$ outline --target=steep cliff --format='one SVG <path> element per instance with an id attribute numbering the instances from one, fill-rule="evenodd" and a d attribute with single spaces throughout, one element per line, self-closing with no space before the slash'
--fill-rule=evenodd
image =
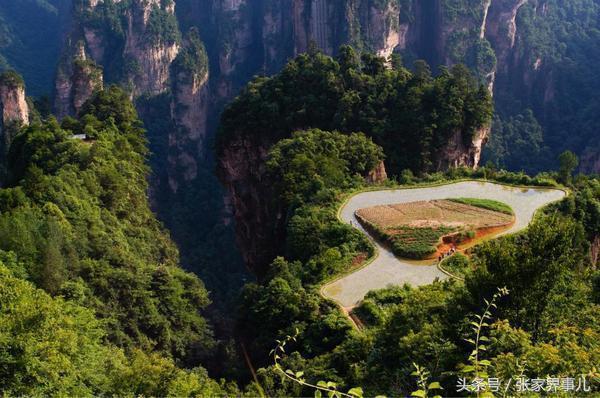
<path id="1" fill-rule="evenodd" d="M 68 115 L 76 115 L 87 100 L 91 97 L 94 92 L 103 88 L 103 77 L 102 68 L 100 67 L 86 55 L 84 45 L 80 42 L 78 51 L 71 62 L 64 62 L 60 65 L 55 82 L 55 109 L 57 117 L 62 118 Z"/>
<path id="2" fill-rule="evenodd" d="M 1 113 L 0 124 L 0 186 L 2 185 L 5 177 L 5 158 L 9 147 L 14 135 L 19 127 L 29 124 L 29 106 L 26 100 L 24 81 L 19 75 L 11 71 L 0 74 L 0 109 Z"/>
<path id="3" fill-rule="evenodd" d="M 12 123 L 19 123 L 26 126 L 29 122 L 29 107 L 26 100 L 25 93 L 25 87 L 24 82 L 20 76 L 13 72 L 6 72 L 0 75 L 0 105 L 2 109 L 2 125 L 6 126 Z"/>
<path id="4" fill-rule="evenodd" d="M 73 18 L 71 31 L 68 38 L 62 67 L 67 70 L 73 59 L 88 59 L 103 68 L 106 80 L 112 83 L 119 83 L 126 87 L 133 97 L 144 95 L 156 95 L 169 90 L 170 66 L 179 52 L 180 36 L 174 12 L 175 3 L 171 0 L 135 0 L 126 2 L 122 1 L 84 0 L 73 5 Z M 60 102 L 73 102 L 72 94 L 67 93 L 66 86 L 57 85 L 57 96 Z M 61 104 L 56 104 L 59 109 Z"/>
<path id="5" fill-rule="evenodd" d="M 457 131 L 453 134 L 444 147 L 440 150 L 438 157 L 437 170 L 446 170 L 450 168 L 464 167 L 476 169 L 479 165 L 483 147 L 489 138 L 490 128 L 488 125 L 477 130 L 472 137 L 466 138 L 462 132 Z"/>
<path id="6" fill-rule="evenodd" d="M 198 158 L 207 135 L 207 120 L 209 101 L 208 81 L 209 77 L 207 54 L 196 30 L 192 29 L 185 41 L 185 47 L 180 53 L 171 67 L 172 83 L 172 93 L 170 108 L 170 113 L 175 125 L 175 129 L 169 133 L 169 152 L 168 159 L 169 167 L 173 172 L 169 173 L 169 185 L 172 191 L 176 192 L 180 182 L 194 180 L 198 173 Z"/>
<path id="7" fill-rule="evenodd" d="M 184 27 L 197 26 L 204 40 L 211 60 L 212 76 L 215 80 L 214 97 L 229 100 L 238 89 L 255 75 L 276 73 L 291 58 L 308 50 L 313 45 L 328 55 L 335 55 L 342 44 L 351 44 L 359 49 L 371 51 L 385 57 L 390 56 L 396 47 L 404 48 L 409 24 L 402 15 L 411 7 L 395 0 L 349 0 L 341 2 L 314 0 L 284 0 L 257 2 L 242 0 L 215 0 L 200 3 L 190 0 L 179 0 L 175 11 Z"/>
<path id="8" fill-rule="evenodd" d="M 228 142 L 219 156 L 218 174 L 227 192 L 227 205 L 235 221 L 236 241 L 242 255 L 245 264 L 251 269 L 261 273 L 265 272 L 266 267 L 275 256 L 281 252 L 285 227 L 284 207 L 282 203 L 273 200 L 273 188 L 268 179 L 265 165 L 268 155 L 268 151 L 274 142 L 266 137 L 252 136 L 238 137 Z"/>
<path id="9" fill-rule="evenodd" d="M 209 105 L 208 78 L 208 61 L 203 45 L 196 30 L 182 40 L 175 13 L 175 3 L 171 0 L 147 0 L 119 1 L 85 0 L 74 5 L 73 13 L 74 17 L 72 30 L 67 41 L 67 50 L 56 78 L 55 110 L 59 117 L 76 114 L 81 106 L 104 81 L 121 85 L 137 103 L 140 114 L 150 132 L 151 148 L 155 155 L 155 165 L 167 168 L 156 173 L 166 180 L 165 186 L 175 193 L 180 183 L 192 180 L 196 177 L 201 148 L 207 129 L 206 123 Z M 164 96 L 168 105 L 164 107 Z"/>
<path id="10" fill-rule="evenodd" d="M 125 10 L 126 28 L 123 58 L 127 62 L 126 77 L 133 96 L 146 95 L 156 95 L 168 90 L 170 66 L 179 52 L 180 35 L 174 13 L 175 3 L 171 0 L 134 0 L 129 8 Z"/>

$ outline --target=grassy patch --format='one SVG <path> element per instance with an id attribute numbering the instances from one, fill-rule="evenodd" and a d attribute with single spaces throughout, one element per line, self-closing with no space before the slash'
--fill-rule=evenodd
<path id="1" fill-rule="evenodd" d="M 424 259 L 433 256 L 442 242 L 456 245 L 474 238 L 479 230 L 487 228 L 495 228 L 508 225 L 513 221 L 512 209 L 503 203 L 489 200 L 463 198 L 459 199 L 422 201 L 385 205 L 380 205 L 356 210 L 356 217 L 380 240 L 387 244 L 396 256 L 412 259 Z"/>
<path id="2" fill-rule="evenodd" d="M 429 257 L 437 251 L 437 247 L 442 237 L 456 231 L 456 228 L 444 226 L 434 227 L 412 227 L 404 225 L 390 228 L 382 228 L 364 219 L 359 216 L 358 218 L 363 226 L 369 230 L 375 237 L 389 246 L 394 254 L 400 257 L 412 259 L 423 259 Z"/>
<path id="3" fill-rule="evenodd" d="M 443 263 L 443 268 L 452 274 L 459 277 L 464 277 L 468 273 L 470 269 L 470 265 L 468 257 L 460 253 L 456 253 L 447 259 Z"/>
<path id="4" fill-rule="evenodd" d="M 500 212 L 506 214 L 513 215 L 514 213 L 511 207 L 504 203 L 493 200 L 486 199 L 466 198 L 452 198 L 447 200 L 454 202 L 482 208 L 489 210 Z"/>
<path id="5" fill-rule="evenodd" d="M 388 230 L 388 242 L 391 244 L 392 250 L 397 256 L 415 259 L 423 259 L 433 254 L 437 251 L 437 247 L 442 237 L 452 232 L 456 231 L 456 228 L 447 227 L 447 226 L 417 228 L 417 227 L 402 226 Z"/>

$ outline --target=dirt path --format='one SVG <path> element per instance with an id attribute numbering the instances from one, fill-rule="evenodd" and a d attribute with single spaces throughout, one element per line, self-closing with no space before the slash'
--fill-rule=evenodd
<path id="1" fill-rule="evenodd" d="M 526 188 L 511 187 L 487 182 L 467 181 L 440 186 L 409 189 L 385 190 L 360 193 L 351 198 L 340 211 L 340 219 L 368 235 L 354 216 L 356 210 L 368 207 L 426 200 L 467 197 L 496 200 L 508 204 L 515 212 L 515 224 L 501 234 L 513 233 L 523 229 L 531 222 L 536 210 L 550 203 L 561 199 L 567 194 L 559 189 Z M 406 283 L 417 286 L 429 284 L 438 279 L 447 279 L 446 275 L 437 268 L 434 260 L 417 262 L 398 258 L 378 242 L 373 241 L 378 253 L 375 259 L 365 267 L 323 286 L 321 291 L 324 296 L 334 300 L 347 310 L 356 306 L 369 290 L 380 289 L 392 285 L 402 285 Z"/>

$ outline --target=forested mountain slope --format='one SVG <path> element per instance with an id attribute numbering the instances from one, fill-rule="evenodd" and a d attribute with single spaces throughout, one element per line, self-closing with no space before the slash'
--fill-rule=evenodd
<path id="1" fill-rule="evenodd" d="M 209 326 L 200 312 L 209 303 L 208 294 L 199 278 L 180 269 L 177 249 L 150 209 L 147 199 L 147 142 L 135 109 L 122 90 L 112 87 L 97 93 L 84 104 L 79 119 L 67 118 L 60 125 L 53 117 L 42 120 L 33 112 L 29 125 L 14 130 L 5 162 L 7 171 L 0 190 L 0 265 L 1 351 L 0 390 L 11 395 L 67 395 L 138 394 L 163 396 L 169 394 L 212 394 L 220 390 L 219 385 L 207 378 L 204 369 L 186 370 L 178 367 L 196 368 L 200 360 L 210 355 L 215 343 Z M 140 384 L 140 377 L 149 380 Z"/>
<path id="2" fill-rule="evenodd" d="M 364 132 L 385 150 L 387 173 L 398 177 L 404 169 L 419 173 L 441 171 L 460 166 L 475 168 L 479 161 L 482 142 L 487 138 L 492 111 L 491 100 L 486 88 L 475 80 L 466 68 L 457 66 L 433 79 L 426 64 L 420 63 L 420 69 L 413 73 L 400 66 L 388 70 L 384 65 L 384 59 L 370 55 L 359 56 L 352 48 L 345 46 L 336 60 L 320 53 L 299 55 L 272 78 L 257 78 L 228 106 L 223 115 L 218 137 L 219 174 L 229 192 L 235 214 L 238 241 L 247 264 L 255 270 L 262 270 L 278 252 L 277 237 L 284 236 L 285 204 L 274 200 L 270 192 L 273 185 L 271 178 L 262 165 L 271 146 L 295 131 L 305 128 L 316 128 L 347 133 Z"/>
<path id="3" fill-rule="evenodd" d="M 398 286 L 371 292 L 353 313 L 359 320 L 357 329 L 333 302 L 323 299 L 320 293 L 321 284 L 356 267 L 373 253 L 365 236 L 337 218 L 336 213 L 347 193 L 359 189 L 372 189 L 355 165 L 375 165 L 381 158 L 380 150 L 362 136 L 310 130 L 297 133 L 276 143 L 267 155 L 262 167 L 269 171 L 272 200 L 285 204 L 285 241 L 279 236 L 271 242 L 283 246 L 280 257 L 275 257 L 261 281 L 245 285 L 239 316 L 239 334 L 256 366 L 264 366 L 258 372 L 258 381 L 269 396 L 304 396 L 313 394 L 313 388 L 302 383 L 317 384 L 319 380 L 329 380 L 341 392 L 360 385 L 366 395 L 408 396 L 436 381 L 442 396 L 469 396 L 473 393 L 458 390 L 462 377 L 469 383 L 480 374 L 500 380 L 511 395 L 520 393 L 513 377 L 516 372 L 529 380 L 543 374 L 566 378 L 570 374 L 585 374 L 591 397 L 599 391 L 597 366 L 600 355 L 598 313 L 599 274 L 597 268 L 598 237 L 600 233 L 600 187 L 597 180 L 584 177 L 570 180 L 572 192 L 566 199 L 539 212 L 531 226 L 523 232 L 485 243 L 475 249 L 470 259 L 464 258 L 465 281 L 449 280 L 422 287 Z M 534 178 L 481 167 L 478 171 L 456 170 L 426 177 L 425 181 L 438 183 L 460 177 L 482 178 L 527 184 L 556 184 L 549 174 Z M 285 338 L 285 347 L 267 360 L 267 352 Z M 360 153 L 367 155 L 363 160 L 348 157 L 348 143 L 353 154 Z M 417 381 L 426 371 L 428 379 L 424 386 Z M 301 382 L 295 382 L 281 374 L 285 370 Z M 405 173 L 403 181 L 414 184 L 415 178 Z M 494 300 L 494 306 L 488 306 L 498 288 L 503 288 Z M 477 338 L 477 358 L 473 359 L 473 343 Z"/>
<path id="4" fill-rule="evenodd" d="M 556 156 L 568 148 L 581 156 L 581 171 L 598 171 L 597 130 L 593 127 L 597 111 L 594 61 L 598 56 L 598 0 L 346 0 L 333 3 L 319 0 L 290 1 L 211 0 L 207 1 L 76 0 L 64 14 L 60 29 L 67 32 L 53 93 L 55 109 L 60 116 L 75 113 L 95 89 L 106 83 L 118 83 L 132 95 L 148 131 L 152 156 L 151 194 L 156 208 L 182 248 L 183 263 L 212 281 L 215 273 L 205 271 L 221 261 L 213 249 L 228 253 L 226 264 L 240 264 L 230 247 L 232 235 L 221 226 L 232 218 L 222 201 L 223 193 L 213 175 L 214 161 L 212 143 L 222 108 L 254 75 L 277 73 L 291 58 L 315 46 L 330 55 L 337 55 L 341 44 L 351 44 L 355 49 L 385 56 L 400 55 L 405 66 L 412 69 L 414 60 L 422 58 L 429 63 L 434 74 L 438 74 L 438 66 L 464 63 L 493 91 L 496 113 L 482 163 L 490 160 L 500 167 L 533 172 L 556 167 Z M 0 4 L 1 14 L 13 22 L 25 15 L 34 24 L 39 12 L 23 12 L 7 3 Z M 54 68 L 55 62 L 13 64 L 30 82 L 35 67 Z M 67 3 L 28 2 L 42 10 L 67 7 Z M 36 46 L 50 34 L 28 37 Z M 204 204 L 201 210 L 189 212 L 199 202 Z M 215 287 L 230 282 L 215 278 Z M 17 54 L 32 58 L 30 50 Z M 236 265 L 228 270 L 238 274 Z"/>
<path id="5" fill-rule="evenodd" d="M 581 156 L 580 171 L 599 172 L 597 80 L 599 0 L 72 0 L 0 0 L 0 68 L 18 70 L 26 79 L 9 72 L 0 78 L 0 183 L 0 389 L 11 395 L 241 395 L 236 387 L 212 381 L 203 368 L 238 384 L 250 396 L 312 395 L 312 390 L 284 378 L 268 354 L 276 341 L 299 332 L 281 362 L 311 382 L 330 379 L 344 389 L 361 385 L 367 394 L 409 395 L 416 388 L 414 363 L 424 367 L 447 392 L 455 390 L 457 376 L 475 376 L 470 361 L 473 315 L 481 314 L 494 291 L 506 286 L 485 332 L 490 375 L 505 378 L 517 374 L 598 377 L 600 280 L 597 269 L 600 242 L 600 190 L 597 178 L 571 175 L 579 162 L 567 151 L 559 173 L 546 172 L 535 177 L 499 169 L 535 171 L 556 169 L 558 155 L 568 148 Z M 342 310 L 319 294 L 321 283 L 359 265 L 374 251 L 366 238 L 336 218 L 337 207 L 349 192 L 384 183 L 386 174 L 403 184 L 429 183 L 474 177 L 525 185 L 567 185 L 572 191 L 567 199 L 545 210 L 527 232 L 482 245 L 466 263 L 465 283 L 451 281 L 420 288 L 396 287 L 371 293 L 356 312 L 365 329 L 357 331 Z M 34 95 L 49 94 L 53 102 L 25 98 L 26 84 Z M 216 304 L 210 307 L 207 290 L 196 274 L 205 281 Z M 167 227 L 181 254 L 153 212 Z M 259 370 L 253 382 L 248 366 Z M 249 275 L 240 256 L 255 274 Z"/>

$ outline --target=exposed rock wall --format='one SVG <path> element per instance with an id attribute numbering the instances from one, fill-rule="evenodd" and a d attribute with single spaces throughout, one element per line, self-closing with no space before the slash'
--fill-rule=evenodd
<path id="1" fill-rule="evenodd" d="M 0 187 L 3 183 L 6 176 L 6 155 L 14 135 L 17 131 L 19 127 L 24 126 L 29 124 L 29 107 L 26 100 L 24 84 L 20 76 L 13 72 L 6 72 L 0 75 L 0 178 Z"/>
<path id="2" fill-rule="evenodd" d="M 167 109 L 150 110 L 140 104 L 141 115 L 162 113 L 164 118 L 171 119 L 167 131 L 162 132 L 167 148 L 157 155 L 164 157 L 168 170 L 160 172 L 165 177 L 171 190 L 175 193 L 181 183 L 192 180 L 197 177 L 198 163 L 207 129 L 207 117 L 209 110 L 208 61 L 203 59 L 201 71 L 194 69 L 198 54 L 189 53 L 181 36 L 175 15 L 175 3 L 171 0 L 132 0 L 128 2 L 119 1 L 87 0 L 75 7 L 72 30 L 67 41 L 67 48 L 56 79 L 55 110 L 59 117 L 75 114 L 94 91 L 102 87 L 104 81 L 119 84 L 128 91 L 134 101 L 143 97 L 143 102 L 158 96 L 165 95 L 169 97 Z M 239 1 L 228 1 L 226 6 L 234 9 L 241 6 Z M 180 63 L 175 62 L 180 54 L 186 56 Z M 207 57 L 202 47 L 202 56 Z M 189 61 L 194 65 L 184 65 Z"/>
<path id="3" fill-rule="evenodd" d="M 438 162 L 437 169 L 442 171 L 451 168 L 462 167 L 473 168 L 477 168 L 479 164 L 483 147 L 489 138 L 490 128 L 486 127 L 476 131 L 471 140 L 466 140 L 462 133 L 459 131 L 454 134 L 438 156 Z"/>
<path id="4" fill-rule="evenodd" d="M 169 133 L 168 143 L 169 147 L 168 162 L 170 171 L 168 184 L 172 192 L 177 192 L 180 182 L 194 180 L 198 173 L 198 158 L 207 134 L 207 119 L 209 103 L 209 94 L 208 83 L 209 75 L 207 70 L 202 70 L 192 74 L 187 71 L 174 71 L 173 92 L 170 108 L 170 112 L 175 126 L 174 130 Z"/>
<path id="5" fill-rule="evenodd" d="M 285 234 L 285 221 L 281 203 L 270 200 L 274 195 L 270 190 L 270 184 L 265 180 L 266 176 L 265 164 L 269 149 L 273 143 L 262 140 L 259 136 L 242 138 L 238 137 L 230 141 L 220 157 L 219 162 L 218 174 L 228 193 L 227 202 L 234 217 L 237 243 L 242 255 L 245 264 L 259 274 L 264 274 L 268 265 L 280 253 Z"/>
<path id="6" fill-rule="evenodd" d="M 219 160 L 218 174 L 228 193 L 226 201 L 234 218 L 236 225 L 236 239 L 246 265 L 259 275 L 264 275 L 268 266 L 275 257 L 282 254 L 286 231 L 286 211 L 280 200 L 273 200 L 276 196 L 266 171 L 266 162 L 269 150 L 274 143 L 257 135 L 236 135 L 223 150 Z M 370 183 L 376 183 L 383 182 L 387 177 L 384 163 L 382 161 L 364 177 Z"/>
<path id="7" fill-rule="evenodd" d="M 383 182 L 388 179 L 387 178 L 387 174 L 385 166 L 384 161 L 381 161 L 376 167 L 376 168 L 369 172 L 369 173 L 366 178 L 367 182 L 372 183 L 379 183 Z"/>
<path id="8" fill-rule="evenodd" d="M 103 78 L 102 69 L 86 56 L 85 50 L 82 43 L 80 43 L 79 51 L 70 63 L 64 62 L 60 67 L 57 76 L 55 86 L 55 110 L 57 117 L 62 118 L 68 115 L 76 115 L 84 104 L 96 90 L 101 90 L 103 86 Z"/>
<path id="9" fill-rule="evenodd" d="M 25 88 L 23 85 L 6 83 L 0 79 L 0 104 L 2 111 L 2 124 L 5 125 L 16 122 L 26 126 L 29 122 L 29 108 L 26 99 L 25 92 Z"/>
<path id="10" fill-rule="evenodd" d="M 597 235 L 593 240 L 591 245 L 590 252 L 590 258 L 593 269 L 597 269 L 598 263 L 600 256 L 600 235 Z"/>
<path id="11" fill-rule="evenodd" d="M 515 45 L 517 36 L 517 28 L 516 21 L 517 15 L 522 6 L 526 4 L 529 0 L 495 0 L 491 2 L 486 23 L 485 34 L 485 38 L 491 43 L 497 58 L 497 67 L 500 72 L 506 73 L 508 67 L 511 62 L 512 51 Z"/>
<path id="12" fill-rule="evenodd" d="M 134 70 L 128 71 L 127 77 L 131 85 L 132 93 L 134 97 L 141 95 L 157 95 L 169 89 L 170 66 L 179 52 L 179 44 L 174 36 L 180 32 L 167 32 L 159 30 L 151 24 L 156 22 L 151 19 L 154 13 L 158 13 L 163 19 L 174 15 L 175 2 L 164 2 L 160 0 L 133 0 L 132 6 L 125 11 L 127 23 L 126 39 L 123 54 L 123 59 L 133 63 Z"/>

